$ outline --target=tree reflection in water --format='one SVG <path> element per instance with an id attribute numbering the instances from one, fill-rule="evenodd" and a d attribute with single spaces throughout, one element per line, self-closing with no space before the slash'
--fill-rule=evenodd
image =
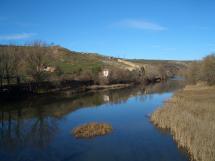
<path id="1" fill-rule="evenodd" d="M 24 147 L 32 147 L 42 149 L 47 147 L 51 143 L 53 139 L 57 134 L 59 130 L 58 124 L 59 120 L 65 116 L 65 115 L 81 108 L 92 108 L 106 103 L 111 104 L 120 104 L 125 102 L 131 97 L 135 96 L 142 101 L 145 101 L 146 99 L 150 99 L 152 93 L 159 93 L 176 90 L 185 84 L 182 84 L 180 86 L 178 82 L 171 81 L 169 82 L 146 86 L 139 86 L 116 90 L 107 90 L 94 92 L 90 92 L 77 95 L 71 95 L 67 93 L 63 92 L 58 94 L 46 96 L 31 98 L 27 100 L 14 103 L 6 104 L 1 105 L 0 110 L 0 147 L 1 151 L 12 151 Z"/>
<path id="2" fill-rule="evenodd" d="M 57 124 L 57 119 L 52 117 L 47 117 L 43 115 L 43 111 L 40 109 L 34 114 L 34 118 L 30 120 L 25 120 L 24 116 L 23 118 L 22 108 L 17 108 L 17 110 L 7 110 L 9 111 L 2 110 L 0 120 L 1 120 L 0 135 L 0 148 L 3 148 L 4 150 L 8 150 L 12 151 L 14 149 L 23 147 L 27 145 L 30 145 L 34 147 L 38 147 L 41 148 L 46 147 L 54 136 L 58 129 Z"/>
<path id="3" fill-rule="evenodd" d="M 35 120 L 32 125 L 28 134 L 28 138 L 32 138 L 30 139 L 29 140 L 30 144 L 34 146 L 42 148 L 47 146 L 51 141 L 51 140 L 54 136 L 56 133 L 58 129 L 57 123 L 57 119 L 53 117 L 48 117 L 44 116 L 42 109 L 38 110 L 35 116 Z"/>

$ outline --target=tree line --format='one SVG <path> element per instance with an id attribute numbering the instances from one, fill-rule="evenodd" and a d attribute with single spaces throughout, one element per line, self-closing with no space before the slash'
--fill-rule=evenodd
<path id="1" fill-rule="evenodd" d="M 146 70 L 144 67 L 130 71 L 130 70 L 114 66 L 97 66 L 93 68 L 89 68 L 85 67 L 82 69 L 78 69 L 70 73 L 64 73 L 64 69 L 57 65 L 61 61 L 55 57 L 51 46 L 41 41 L 35 41 L 31 43 L 23 46 L 11 45 L 4 45 L 0 46 L 0 90 L 13 87 L 27 88 L 27 91 L 38 91 L 37 89 L 47 90 L 54 89 L 59 89 L 67 87 L 81 86 L 85 84 L 88 85 L 94 84 L 101 85 L 111 84 L 126 83 L 146 83 L 155 81 L 158 76 L 162 79 L 166 79 L 168 77 L 164 66 L 160 65 L 157 67 L 153 67 L 153 66 Z M 109 72 L 108 77 L 104 77 L 103 72 L 104 68 L 108 68 Z"/>
<path id="2" fill-rule="evenodd" d="M 4 85 L 17 84 L 29 82 L 41 82 L 49 79 L 51 75 L 45 69 L 49 64 L 50 60 L 52 59 L 52 55 L 49 51 L 48 48 L 49 46 L 42 42 L 38 41 L 39 42 L 34 42 L 31 44 L 24 46 L 9 45 L 1 46 L 0 49 L 0 85 L 2 86 Z M 57 73 L 52 73 L 53 76 Z"/>
<path id="3" fill-rule="evenodd" d="M 202 59 L 204 60 L 197 61 L 193 61 L 189 66 L 185 72 L 183 74 L 190 84 L 195 84 L 199 82 L 205 82 L 209 85 L 215 85 L 215 54 L 211 54 Z"/>

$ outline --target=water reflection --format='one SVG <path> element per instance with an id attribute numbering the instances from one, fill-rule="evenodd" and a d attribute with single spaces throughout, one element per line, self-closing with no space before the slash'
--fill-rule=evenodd
<path id="1" fill-rule="evenodd" d="M 100 105 L 108 104 L 110 105 L 125 104 L 128 99 L 132 97 L 136 97 L 140 102 L 144 102 L 149 99 L 152 98 L 152 94 L 155 93 L 171 92 L 182 87 L 184 85 L 183 82 L 179 83 L 176 81 L 168 81 L 170 82 L 163 83 L 147 86 L 141 86 L 133 87 L 117 90 L 107 90 L 94 92 L 90 92 L 82 94 L 76 95 L 71 95 L 69 91 L 47 96 L 31 98 L 27 100 L 19 102 L 13 103 L 1 104 L 0 111 L 0 160 L 3 160 L 3 156 L 8 155 L 20 149 L 24 148 L 28 148 L 33 149 L 33 148 L 42 149 L 46 149 L 53 142 L 54 138 L 59 136 L 61 132 L 60 128 L 60 124 L 69 113 L 70 115 L 77 110 L 83 108 L 89 109 L 94 108 Z M 13 157 L 12 160 L 17 160 L 16 154 L 14 159 Z"/>
<path id="2" fill-rule="evenodd" d="M 56 132 L 57 132 L 58 129 L 57 124 L 57 119 L 55 118 L 49 117 L 45 117 L 39 109 L 35 114 L 33 119 L 31 120 L 25 120 L 25 115 L 22 115 L 22 109 L 18 109 L 17 111 L 1 111 L 1 118 L 0 139 L 0 147 L 2 148 L 3 146 L 4 150 L 12 150 L 18 147 L 22 147 L 26 145 L 29 145 L 37 147 L 42 148 L 48 145 Z"/>

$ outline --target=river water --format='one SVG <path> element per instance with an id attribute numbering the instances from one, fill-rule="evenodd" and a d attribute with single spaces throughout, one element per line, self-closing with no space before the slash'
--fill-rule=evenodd
<path id="1" fill-rule="evenodd" d="M 165 83 L 161 83 L 144 87 L 141 86 L 115 90 L 90 92 L 78 95 L 71 95 L 69 91 L 58 94 L 31 98 L 19 102 L 3 103 L 0 104 L 0 161 L 189 161 L 188 156 L 182 150 L 178 149 L 176 144 L 169 133 L 160 130 L 153 125 L 149 119 L 149 115 L 164 103 L 165 100 L 169 99 L 176 90 L 183 87 L 182 81 L 172 80 Z M 91 139 L 75 139 L 71 134 L 71 130 L 77 126 L 89 122 L 103 122 L 111 124 L 113 128 L 113 132 L 108 135 Z"/>

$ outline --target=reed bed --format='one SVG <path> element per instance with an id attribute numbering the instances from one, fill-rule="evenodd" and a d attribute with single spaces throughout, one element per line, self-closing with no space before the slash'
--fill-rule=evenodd
<path id="1" fill-rule="evenodd" d="M 215 161 L 215 87 L 210 87 L 203 85 L 197 85 L 193 86 L 188 86 L 174 95 L 173 98 L 165 102 L 164 106 L 155 111 L 151 116 L 151 121 L 157 126 L 164 129 L 169 129 L 174 138 L 180 147 L 186 148 L 190 155 L 192 160 L 199 161 Z"/>
<path id="2" fill-rule="evenodd" d="M 87 123 L 89 124 L 82 125 L 73 129 L 72 132 L 73 135 L 77 138 L 93 138 L 97 136 L 102 136 L 108 134 L 112 131 L 112 126 L 108 124 L 104 123 L 99 123 L 93 122 L 91 123 Z"/>

